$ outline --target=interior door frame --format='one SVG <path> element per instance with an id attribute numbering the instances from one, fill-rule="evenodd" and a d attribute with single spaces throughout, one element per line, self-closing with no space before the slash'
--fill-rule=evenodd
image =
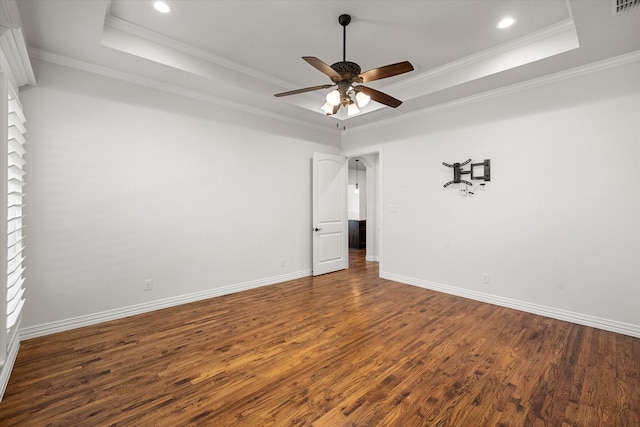
<path id="1" fill-rule="evenodd" d="M 376 234 L 377 236 L 377 260 L 379 264 L 379 275 L 383 268 L 383 238 L 384 222 L 383 175 L 383 146 L 376 146 L 359 149 L 361 148 L 344 151 L 343 154 L 347 159 L 354 157 L 359 157 L 367 155 L 376 154 L 378 155 L 378 163 L 375 176 L 376 183 L 375 187 L 376 197 L 375 209 L 377 216 L 377 226 L 379 230 Z M 367 204 L 371 203 L 367 195 Z M 367 187 L 369 184 L 367 181 Z"/>

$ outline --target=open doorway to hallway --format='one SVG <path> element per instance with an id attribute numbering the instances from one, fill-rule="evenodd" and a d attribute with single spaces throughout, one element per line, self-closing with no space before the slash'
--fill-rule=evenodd
<path id="1" fill-rule="evenodd" d="M 366 167 L 363 163 L 360 158 L 356 157 L 349 160 L 349 164 L 348 189 L 347 193 L 348 199 L 348 237 L 350 253 L 357 254 L 366 257 L 366 227 L 367 221 L 366 202 L 366 191 L 367 187 L 366 172 Z"/>
<path id="2" fill-rule="evenodd" d="M 378 195 L 379 187 L 379 153 L 367 153 L 348 158 L 348 204 L 349 240 L 350 256 L 362 257 L 368 261 L 379 261 L 379 252 L 380 210 L 379 203 L 380 199 Z"/>

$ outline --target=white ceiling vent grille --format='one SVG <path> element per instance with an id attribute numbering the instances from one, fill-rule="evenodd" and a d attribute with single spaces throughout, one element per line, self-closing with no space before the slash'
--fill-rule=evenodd
<path id="1" fill-rule="evenodd" d="M 632 9 L 637 8 L 640 4 L 640 0 L 612 0 L 612 13 L 614 16 L 628 12 Z"/>

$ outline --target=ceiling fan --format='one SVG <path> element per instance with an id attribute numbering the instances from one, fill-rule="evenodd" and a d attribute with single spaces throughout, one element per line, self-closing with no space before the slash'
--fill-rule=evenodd
<path id="1" fill-rule="evenodd" d="M 347 106 L 348 117 L 359 112 L 358 106 L 363 108 L 371 99 L 388 106 L 396 108 L 403 102 L 375 89 L 361 85 L 354 85 L 399 75 L 415 69 L 410 62 L 406 61 L 388 65 L 361 72 L 361 67 L 357 64 L 346 60 L 346 27 L 351 21 L 351 15 L 343 14 L 339 16 L 338 21 L 343 28 L 343 61 L 334 63 L 330 66 L 316 57 L 304 56 L 302 59 L 331 78 L 332 84 L 319 85 L 275 94 L 276 97 L 280 97 L 336 87 L 338 88 L 327 95 L 327 102 L 322 108 L 328 116 L 336 114 L 341 106 Z M 352 100 L 351 95 L 355 95 L 356 101 Z"/>

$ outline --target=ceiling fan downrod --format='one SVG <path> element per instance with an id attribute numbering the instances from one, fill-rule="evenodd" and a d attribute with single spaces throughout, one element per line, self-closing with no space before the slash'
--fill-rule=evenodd
<path id="1" fill-rule="evenodd" d="M 347 14 L 343 14 L 339 16 L 338 21 L 343 28 L 343 62 L 346 62 L 346 28 L 349 24 L 351 21 L 351 16 Z"/>
<path id="2" fill-rule="evenodd" d="M 361 83 L 358 76 L 362 71 L 359 65 L 350 61 L 346 61 L 346 28 L 351 21 L 351 16 L 347 14 L 341 14 L 338 19 L 339 24 L 343 27 L 343 59 L 341 62 L 337 62 L 331 65 L 331 68 L 339 74 L 340 74 L 340 78 L 331 78 L 336 83 L 342 80 L 346 80 Z"/>

